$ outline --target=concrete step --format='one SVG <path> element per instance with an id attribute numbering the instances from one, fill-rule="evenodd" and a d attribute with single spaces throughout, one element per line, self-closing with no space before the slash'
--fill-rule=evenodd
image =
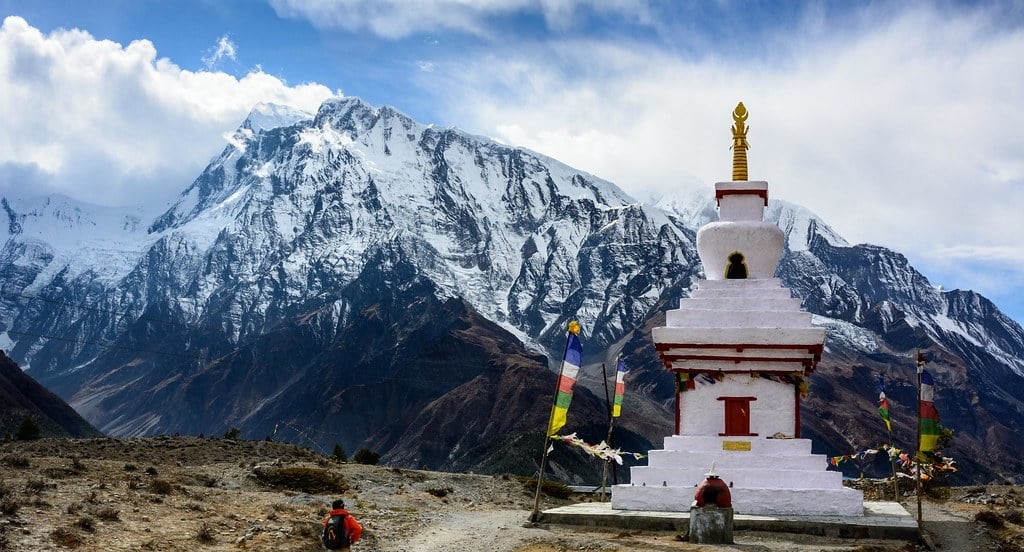
<path id="1" fill-rule="evenodd" d="M 726 467 L 720 469 L 716 464 L 716 471 L 722 480 L 738 488 L 823 489 L 834 489 L 842 487 L 842 473 L 837 471 L 815 470 L 791 470 L 774 468 L 742 468 Z M 638 466 L 630 469 L 632 485 L 694 487 L 704 480 L 708 468 L 663 468 L 647 466 Z"/>
<path id="2" fill-rule="evenodd" d="M 764 488 L 733 488 L 731 494 L 733 508 L 736 514 L 759 515 L 813 515 L 862 516 L 864 512 L 862 492 L 844 487 L 837 489 L 786 489 Z M 612 508 L 618 510 L 637 510 L 671 512 L 688 510 L 693 501 L 694 487 L 675 487 L 618 485 L 612 487 Z"/>
<path id="3" fill-rule="evenodd" d="M 777 311 L 765 312 L 689 309 L 669 310 L 666 314 L 666 326 L 673 327 L 687 327 L 691 328 L 714 327 L 746 328 L 753 327 L 787 327 L 796 328 L 805 327 L 812 328 L 812 314 L 802 311 Z"/>
<path id="4" fill-rule="evenodd" d="M 750 443 L 750 453 L 762 454 L 806 455 L 811 454 L 811 439 L 769 439 L 761 437 L 737 437 L 702 435 L 674 435 L 664 437 L 663 449 L 668 450 L 698 452 L 718 452 L 726 450 L 724 443 Z"/>
<path id="5" fill-rule="evenodd" d="M 767 289 L 783 287 L 780 279 L 776 278 L 764 278 L 762 279 L 744 279 L 722 280 L 701 280 L 697 282 L 696 290 L 714 290 L 737 289 Z"/>
<path id="6" fill-rule="evenodd" d="M 694 290 L 689 297 L 694 298 L 751 297 L 749 298 L 792 298 L 793 296 L 789 288 L 779 287 L 777 288 L 736 288 L 714 289 L 706 289 L 702 288 Z"/>
<path id="7" fill-rule="evenodd" d="M 714 464 L 716 469 L 720 471 L 728 468 L 769 469 L 783 469 L 817 471 L 824 471 L 828 466 L 826 456 L 813 454 L 803 455 L 763 454 L 741 451 L 696 452 L 663 450 L 649 450 L 648 465 L 652 467 L 685 469 L 694 468 L 706 471 Z"/>
<path id="8" fill-rule="evenodd" d="M 767 312 L 776 311 L 799 311 L 801 304 L 800 299 L 789 298 L 731 297 L 715 297 L 707 298 L 703 297 L 685 298 L 680 300 L 680 310 L 687 310 L 694 309 L 711 310 Z"/>

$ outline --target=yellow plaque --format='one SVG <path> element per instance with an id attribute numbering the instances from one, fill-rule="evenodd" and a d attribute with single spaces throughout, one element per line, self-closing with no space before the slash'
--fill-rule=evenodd
<path id="1" fill-rule="evenodd" d="M 723 441 L 722 445 L 724 450 L 731 451 L 751 451 L 751 442 L 747 441 Z"/>

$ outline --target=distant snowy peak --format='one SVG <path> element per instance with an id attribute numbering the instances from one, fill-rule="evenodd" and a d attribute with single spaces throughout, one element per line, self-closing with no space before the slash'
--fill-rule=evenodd
<path id="1" fill-rule="evenodd" d="M 39 263 L 40 274 L 35 284 L 43 285 L 55 274 L 63 272 L 68 277 L 86 273 L 107 281 L 113 281 L 124 275 L 148 244 L 144 224 L 147 216 L 141 207 L 108 207 L 84 203 L 61 195 L 14 197 L 9 195 L 0 198 L 0 240 L 12 243 L 33 244 L 31 249 L 37 252 L 35 261 L 24 261 L 30 264 Z"/>
<path id="2" fill-rule="evenodd" d="M 832 245 L 842 247 L 850 246 L 848 242 L 837 233 L 817 215 L 804 207 L 782 200 L 771 200 L 765 215 L 765 220 L 776 223 L 786 233 L 788 246 L 791 251 L 802 251 L 807 249 L 812 237 L 816 234 Z"/>
<path id="3" fill-rule="evenodd" d="M 57 194 L 46 196 L 3 196 L 0 200 L 2 215 L 0 226 L 0 236 L 19 235 L 23 238 L 36 237 L 55 245 L 66 239 L 75 240 L 101 238 L 119 238 L 138 233 L 141 229 L 144 214 L 142 209 L 137 207 L 107 207 L 82 202 Z"/>
<path id="4" fill-rule="evenodd" d="M 252 110 L 240 127 L 242 129 L 248 129 L 255 133 L 293 125 L 303 121 L 312 120 L 315 114 L 288 106 L 270 103 L 259 103 Z"/>
<path id="5" fill-rule="evenodd" d="M 710 222 L 718 220 L 717 208 L 712 190 L 704 185 L 682 191 L 676 194 L 660 198 L 654 205 L 656 207 L 679 218 L 684 225 L 695 230 Z"/>

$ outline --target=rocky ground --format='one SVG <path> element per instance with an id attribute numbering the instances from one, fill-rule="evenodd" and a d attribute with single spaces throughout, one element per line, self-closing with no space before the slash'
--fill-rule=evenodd
<path id="1" fill-rule="evenodd" d="M 584 530 L 557 526 L 531 526 L 526 523 L 533 500 L 532 489 L 515 477 L 441 473 L 336 462 L 304 449 L 280 443 L 182 437 L 157 437 L 142 439 L 49 440 L 0 443 L 0 550 L 19 552 L 73 549 L 105 551 L 319 551 L 319 524 L 332 498 L 343 497 L 366 531 L 354 551 L 487 551 L 504 552 L 734 550 L 754 552 L 795 551 L 836 551 L 889 552 L 931 549 L 956 551 L 991 550 L 1002 552 L 1024 550 L 1023 491 L 1013 487 L 955 488 L 925 501 L 925 537 L 919 542 L 848 540 L 776 533 L 736 532 L 736 545 L 719 548 L 687 544 L 674 534 Z M 545 498 L 544 508 L 590 498 L 574 496 L 567 499 Z"/>

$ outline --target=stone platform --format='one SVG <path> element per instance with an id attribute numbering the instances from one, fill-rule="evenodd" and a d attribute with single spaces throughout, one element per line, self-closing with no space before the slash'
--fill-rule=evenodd
<path id="1" fill-rule="evenodd" d="M 918 537 L 918 523 L 900 503 L 890 502 L 864 502 L 864 515 L 852 516 L 767 516 L 734 514 L 734 531 L 748 530 L 796 533 L 830 537 L 914 540 Z M 540 515 L 540 523 L 581 526 L 617 530 L 663 531 L 686 532 L 689 527 L 689 511 L 671 512 L 624 510 L 613 510 L 609 501 L 577 504 L 545 510 Z"/>
<path id="2" fill-rule="evenodd" d="M 826 456 L 811 453 L 811 441 L 804 439 L 768 439 L 756 437 L 682 436 L 665 437 L 664 449 L 649 451 L 649 465 L 630 468 L 632 484 L 613 486 L 612 491 L 612 505 L 618 510 L 657 511 L 676 511 L 688 509 L 693 499 L 696 485 L 704 479 L 704 474 L 713 463 L 722 480 L 731 485 L 732 505 L 737 514 L 815 516 L 859 516 L 863 511 L 863 495 L 860 491 L 842 486 L 842 473 L 828 470 Z M 732 445 L 743 445 L 742 450 L 731 450 Z"/>

